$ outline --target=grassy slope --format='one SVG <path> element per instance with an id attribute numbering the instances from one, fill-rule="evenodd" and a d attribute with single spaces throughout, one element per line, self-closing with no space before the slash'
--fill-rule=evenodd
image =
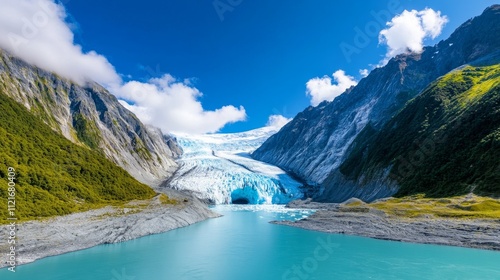
<path id="1" fill-rule="evenodd" d="M 383 211 L 391 216 L 406 217 L 412 218 L 430 215 L 435 217 L 450 218 L 472 218 L 495 219 L 500 219 L 500 200 L 485 197 L 473 196 L 468 195 L 437 199 L 438 198 L 426 198 L 421 195 L 415 195 L 402 198 L 393 198 L 385 201 L 375 202 L 368 205 Z"/>
<path id="2" fill-rule="evenodd" d="M 392 178 L 397 180 L 401 187 L 397 196 L 402 196 L 422 193 L 430 197 L 443 197 L 466 194 L 472 190 L 479 195 L 500 196 L 500 130 L 500 65 L 479 67 L 468 66 L 450 73 L 439 79 L 428 87 L 421 95 L 411 101 L 379 132 L 367 129 L 359 140 L 363 145 L 354 146 L 349 157 L 341 167 L 341 171 L 351 179 L 361 178 L 362 173 L 368 179 L 383 167 L 392 166 L 391 173 Z"/>
<path id="3" fill-rule="evenodd" d="M 0 208 L 0 217 L 7 217 L 7 188 L 8 182 L 7 175 L 9 167 L 14 167 L 16 171 L 17 197 L 17 217 L 22 220 L 59 215 L 95 208 L 110 204 L 119 204 L 136 199 L 145 199 L 153 197 L 155 193 L 151 188 L 138 182 L 125 171 L 112 163 L 100 154 L 83 147 L 75 145 L 53 130 L 19 104 L 0 92 L 0 198 L 2 202 Z"/>

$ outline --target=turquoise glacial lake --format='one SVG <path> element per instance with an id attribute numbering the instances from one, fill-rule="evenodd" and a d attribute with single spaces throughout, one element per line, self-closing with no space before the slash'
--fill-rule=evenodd
<path id="1" fill-rule="evenodd" d="M 18 267 L 15 274 L 4 269 L 0 270 L 0 279 L 49 280 L 190 280 L 196 279 L 211 280 L 240 280 L 371 279 L 500 279 L 500 252 L 443 246 L 412 244 L 341 235 L 327 234 L 267 223 L 272 220 L 295 219 L 310 214 L 306 211 L 291 210 L 278 206 L 218 206 L 213 209 L 225 216 L 213 219 L 184 228 L 119 244 L 104 245 L 80 251 L 43 259 L 31 264 Z"/>

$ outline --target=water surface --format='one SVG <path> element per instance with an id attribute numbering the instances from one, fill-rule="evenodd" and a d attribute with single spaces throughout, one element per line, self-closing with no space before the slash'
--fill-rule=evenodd
<path id="1" fill-rule="evenodd" d="M 268 224 L 270 220 L 296 219 L 309 214 L 303 211 L 285 209 L 280 206 L 218 206 L 213 209 L 225 217 L 210 220 L 184 228 L 157 235 L 149 236 L 120 244 L 104 245 L 85 250 L 43 259 L 31 264 L 18 267 L 18 272 L 12 273 L 4 269 L 0 271 L 0 279 L 49 280 L 96 280 L 100 279 L 115 280 L 182 280 L 186 279 L 221 280 L 257 280 L 352 279 L 500 279 L 500 252 L 454 247 L 414 244 L 377 240 L 359 237 L 327 234 L 278 225 Z"/>

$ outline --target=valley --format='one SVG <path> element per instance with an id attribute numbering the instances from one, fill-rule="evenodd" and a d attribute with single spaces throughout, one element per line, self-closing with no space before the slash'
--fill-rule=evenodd
<path id="1" fill-rule="evenodd" d="M 354 10 L 341 16 L 336 3 L 323 1 L 321 8 L 302 15 L 306 2 L 287 5 L 290 13 L 271 13 L 250 3 L 230 6 L 236 16 L 229 25 L 206 18 L 197 9 L 175 10 L 173 2 L 148 4 L 147 17 L 125 14 L 138 8 L 104 9 L 107 15 L 99 17 L 97 7 L 87 14 L 81 3 L 41 0 L 43 12 L 31 1 L 5 0 L 8 12 L 0 17 L 0 201 L 6 202 L 0 208 L 0 243 L 0 277 L 18 271 L 12 279 L 81 279 L 268 280 L 343 279 L 500 279 L 500 238 L 500 4 L 492 4 L 476 14 L 443 3 L 443 11 L 401 2 L 402 11 L 392 14 L 375 2 L 377 20 L 387 16 L 386 24 L 371 37 L 355 28 L 354 42 L 361 38 L 368 44 L 343 58 L 332 48 L 344 45 L 352 29 L 345 26 L 372 26 L 359 11 L 361 5 L 374 15 L 368 4 L 344 3 Z M 86 43 L 79 25 L 72 16 L 81 12 L 96 37 Z M 26 39 L 26 18 L 37 19 L 43 15 L 45 27 Z M 169 73 L 142 64 L 161 61 Z M 120 32 L 100 33 L 117 20 Z M 344 62 L 355 54 L 364 62 Z M 112 37 L 130 32 L 135 39 Z M 446 30 L 459 13 L 462 20 Z M 292 16 L 295 5 L 300 6 L 300 16 Z M 99 45 L 109 59 L 92 48 Z M 267 28 L 255 19 L 273 22 Z M 378 37 L 377 50 L 369 44 Z M 166 13 L 159 16 L 149 16 L 157 10 Z M 161 27 L 155 34 L 143 31 Z M 143 5 L 124 1 L 121 5 Z M 277 4 L 266 0 L 261 6 Z M 320 16 L 329 7 L 331 12 Z"/>

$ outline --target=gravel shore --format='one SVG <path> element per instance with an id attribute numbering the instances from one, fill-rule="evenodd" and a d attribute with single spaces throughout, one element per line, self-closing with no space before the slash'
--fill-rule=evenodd
<path id="1" fill-rule="evenodd" d="M 178 200 L 179 204 L 174 205 L 161 203 L 159 196 L 147 201 L 134 201 L 123 207 L 109 207 L 54 218 L 44 221 L 31 221 L 18 224 L 16 246 L 17 265 L 26 264 L 45 257 L 57 255 L 88 248 L 102 244 L 116 243 L 126 241 L 148 235 L 160 233 L 186 226 L 211 218 L 219 217 L 220 215 L 209 210 L 206 204 L 202 203 L 194 196 L 163 188 L 162 192 L 166 193 L 169 197 Z M 10 245 L 3 241 L 0 245 L 1 258 L 0 268 L 8 266 L 7 259 Z M 6 241 L 9 234 L 8 226 L 3 224 L 0 228 L 0 234 Z"/>
<path id="2" fill-rule="evenodd" d="M 362 236 L 379 239 L 416 243 L 446 245 L 495 250 L 500 250 L 500 221 L 491 219 L 462 219 L 427 217 L 409 218 L 389 217 L 382 211 L 367 207 L 344 207 L 344 204 L 324 203 L 318 203 L 307 201 L 294 201 L 288 205 L 292 208 L 319 209 L 315 213 L 307 218 L 295 222 L 285 221 L 277 221 L 272 223 L 297 227 L 305 229 L 333 233 Z"/>

